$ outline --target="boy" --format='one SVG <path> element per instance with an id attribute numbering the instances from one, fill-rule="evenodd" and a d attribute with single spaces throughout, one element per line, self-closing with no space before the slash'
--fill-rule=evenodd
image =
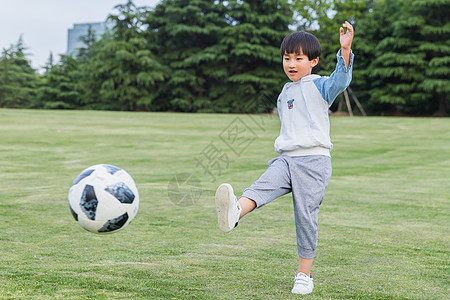
<path id="1" fill-rule="evenodd" d="M 217 189 L 215 199 L 219 226 L 222 231 L 228 232 L 238 225 L 238 220 L 254 209 L 262 206 L 283 195 L 292 192 L 293 197 L 299 259 L 299 268 L 294 280 L 293 294 L 310 294 L 314 286 L 310 272 L 317 243 L 319 206 L 323 200 L 325 191 L 331 176 L 331 162 L 330 153 L 332 146 L 330 139 L 328 111 L 335 98 L 350 85 L 354 54 L 350 51 L 353 35 L 353 27 L 346 21 L 340 29 L 340 49 L 337 55 L 338 60 L 336 69 L 329 78 L 311 74 L 312 68 L 318 64 L 321 47 L 316 37 L 311 34 L 303 32 L 294 32 L 285 37 L 280 47 L 284 71 L 291 82 L 285 84 L 277 102 L 277 108 L 281 123 L 280 135 L 275 142 L 275 151 L 281 155 L 270 161 L 268 169 L 245 191 L 238 201 L 231 186 L 225 183 Z M 346 34 L 343 28 L 347 28 Z"/>

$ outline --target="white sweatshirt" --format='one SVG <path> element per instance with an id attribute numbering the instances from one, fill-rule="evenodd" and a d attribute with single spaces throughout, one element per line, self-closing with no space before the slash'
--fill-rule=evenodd
<path id="1" fill-rule="evenodd" d="M 350 63 L 347 69 L 345 62 L 339 50 L 337 54 L 337 61 L 336 70 L 329 76 L 309 75 L 304 77 L 298 81 L 286 83 L 283 88 L 277 102 L 277 108 L 281 123 L 280 135 L 276 140 L 274 146 L 277 153 L 292 156 L 297 156 L 320 155 L 330 156 L 330 152 L 333 146 L 330 139 L 330 126 L 328 114 L 329 109 L 336 97 L 346 89 L 350 83 L 352 76 L 352 69 L 354 57 L 352 52 L 350 56 Z"/>

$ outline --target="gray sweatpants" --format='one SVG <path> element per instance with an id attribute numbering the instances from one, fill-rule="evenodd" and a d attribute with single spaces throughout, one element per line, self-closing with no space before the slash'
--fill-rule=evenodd
<path id="1" fill-rule="evenodd" d="M 258 208 L 292 191 L 296 226 L 298 253 L 300 257 L 309 259 L 314 257 L 318 238 L 318 218 L 319 206 L 323 200 L 326 188 L 329 182 L 332 172 L 331 161 L 330 157 L 318 155 L 310 156 L 301 156 L 291 157 L 286 155 L 282 155 L 268 162 L 269 166 L 259 179 L 243 192 L 243 196 L 255 201 Z"/>

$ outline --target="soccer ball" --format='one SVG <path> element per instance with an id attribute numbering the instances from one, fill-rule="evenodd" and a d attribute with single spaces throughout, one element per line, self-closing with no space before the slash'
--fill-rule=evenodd
<path id="1" fill-rule="evenodd" d="M 126 227 L 133 219 L 136 215 L 139 205 L 139 196 L 137 188 L 133 179 L 126 171 L 116 166 L 105 164 L 98 164 L 90 167 L 81 172 L 74 180 L 68 194 L 69 205 L 73 216 L 80 226 L 88 231 L 101 234 L 115 232 Z"/>

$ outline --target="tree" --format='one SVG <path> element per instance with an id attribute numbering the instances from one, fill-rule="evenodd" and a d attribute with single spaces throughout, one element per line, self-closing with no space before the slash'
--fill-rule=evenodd
<path id="1" fill-rule="evenodd" d="M 119 11 L 119 15 L 111 15 L 108 19 L 114 23 L 113 31 L 110 36 L 105 36 L 100 40 L 92 45 L 92 49 L 89 53 L 89 61 L 86 69 L 91 83 L 89 91 L 98 95 L 97 99 L 90 98 L 91 103 L 85 103 L 88 108 L 122 110 L 148 110 L 155 96 L 158 84 L 164 80 L 165 76 L 163 67 L 156 60 L 151 52 L 147 41 L 142 34 L 143 25 L 141 21 L 142 9 L 136 7 L 131 0 L 125 4 L 116 6 Z"/>
<path id="2" fill-rule="evenodd" d="M 76 54 L 76 58 L 82 62 L 88 62 L 89 58 L 90 58 L 89 55 L 92 48 L 97 39 L 96 40 L 96 35 L 94 30 L 92 30 L 92 26 L 90 26 L 89 25 L 87 34 L 85 36 L 81 36 L 80 39 L 83 44 L 83 46 L 82 47 L 77 49 Z M 106 35 L 110 34 L 107 30 Z"/>
<path id="3" fill-rule="evenodd" d="M 35 89 L 39 81 L 39 77 L 35 70 L 31 66 L 30 62 L 26 57 L 25 49 L 27 49 L 23 41 L 22 36 L 21 35 L 17 43 L 2 51 L 2 55 L 0 58 L 0 107 L 21 108 L 29 107 L 34 100 L 35 96 Z"/>
<path id="4" fill-rule="evenodd" d="M 314 70 L 320 74 L 329 75 L 335 69 L 336 63 L 336 52 L 340 49 L 339 38 L 339 29 L 345 21 L 349 21 L 357 32 L 360 18 L 370 9 L 374 0 L 294 0 L 292 5 L 296 14 L 296 22 L 297 30 L 307 31 L 315 35 L 320 41 L 322 48 L 322 52 L 318 66 Z"/>
<path id="5" fill-rule="evenodd" d="M 276 100 L 283 83 L 286 79 L 281 67 L 281 55 L 279 51 L 279 47 L 283 39 L 289 32 L 288 26 L 292 21 L 292 12 L 286 1 L 280 0 L 268 0 L 262 1 L 247 0 L 243 1 L 229 1 L 227 8 L 227 21 L 229 26 L 224 29 L 220 43 L 227 46 L 225 53 L 229 53 L 227 61 L 228 72 L 227 87 L 228 92 L 223 94 L 219 100 L 222 107 L 229 107 L 228 111 L 236 111 L 241 112 L 246 111 L 257 112 L 262 108 L 266 112 L 276 106 Z M 271 102 L 271 105 L 266 105 Z"/>
<path id="6" fill-rule="evenodd" d="M 450 0 L 415 0 L 409 7 L 409 18 L 399 22 L 399 26 L 408 26 L 410 19 L 416 17 L 418 26 L 416 29 L 420 38 L 420 43 L 416 49 L 411 49 L 411 51 L 425 52 L 425 79 L 419 84 L 419 88 L 426 92 L 429 96 L 427 101 L 431 109 L 435 110 L 435 116 L 448 116 L 448 97 L 450 90 Z"/>
<path id="7" fill-rule="evenodd" d="M 222 29 L 226 24 L 224 18 L 225 9 L 221 1 L 196 0 L 192 1 L 184 0 L 163 0 L 154 10 L 147 15 L 145 23 L 149 26 L 146 34 L 153 51 L 168 72 L 167 80 L 156 102 L 159 108 L 180 111 L 214 111 L 214 101 L 218 96 L 217 92 L 223 85 L 223 80 L 226 76 L 226 56 L 225 47 L 218 44 Z"/>
<path id="8" fill-rule="evenodd" d="M 45 71 L 42 76 L 42 82 L 37 91 L 37 104 L 34 105 L 34 108 L 56 109 L 70 109 L 79 108 L 82 95 L 78 89 L 80 78 L 79 63 L 76 59 L 69 55 L 62 55 L 59 63 L 55 65 L 53 62 L 53 55 L 50 53 L 49 61 L 45 67 Z"/>
<path id="9" fill-rule="evenodd" d="M 332 70 L 333 66 L 329 67 L 329 56 L 336 52 L 339 48 L 339 41 L 337 38 L 338 28 L 337 24 L 334 24 L 333 19 L 330 15 L 335 15 L 336 13 L 333 5 L 335 1 L 333 0 L 294 0 L 292 5 L 296 15 L 296 20 L 295 24 L 298 31 L 305 31 L 313 34 L 320 40 L 322 51 L 319 64 L 315 68 L 314 72 L 319 72 L 323 70 L 329 74 L 330 69 Z"/>
<path id="10" fill-rule="evenodd" d="M 450 1 L 441 0 L 416 0 L 412 2 L 403 0 L 380 0 L 375 3 L 372 14 L 361 21 L 359 33 L 360 38 L 355 44 L 365 65 L 365 69 L 358 74 L 366 81 L 366 96 L 373 107 L 379 104 L 407 112 L 419 114 L 428 113 L 438 110 L 440 114 L 446 114 L 447 104 L 446 96 L 450 88 L 448 76 L 450 72 L 450 45 L 448 36 L 450 29 L 447 15 L 441 13 L 449 10 Z"/>

